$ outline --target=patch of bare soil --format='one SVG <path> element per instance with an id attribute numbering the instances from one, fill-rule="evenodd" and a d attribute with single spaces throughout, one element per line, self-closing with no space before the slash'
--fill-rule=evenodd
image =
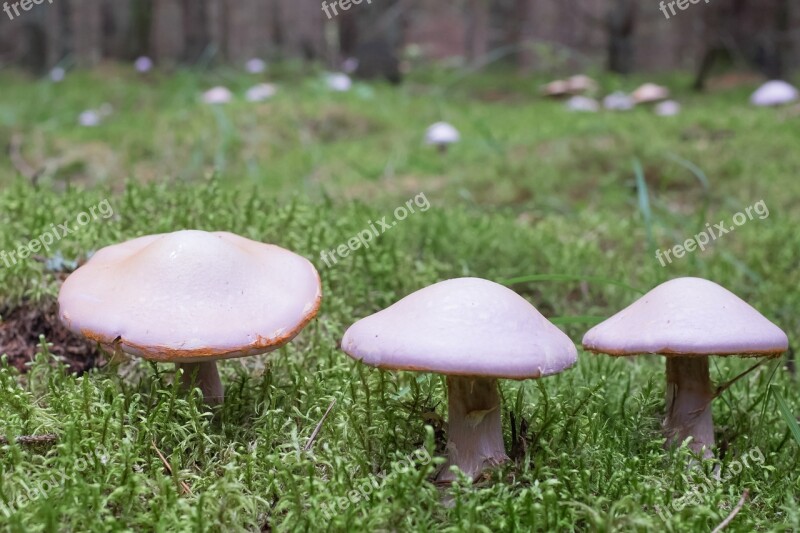
<path id="1" fill-rule="evenodd" d="M 68 367 L 70 372 L 80 374 L 103 363 L 102 356 L 95 343 L 90 342 L 73 333 L 63 326 L 58 318 L 58 307 L 55 301 L 36 304 L 26 304 L 3 313 L 0 322 L 0 354 L 8 354 L 9 364 L 23 372 L 27 371 L 26 363 L 32 361 L 39 349 L 40 335 L 44 335 L 47 342 L 51 344 L 49 351 L 60 358 Z"/>

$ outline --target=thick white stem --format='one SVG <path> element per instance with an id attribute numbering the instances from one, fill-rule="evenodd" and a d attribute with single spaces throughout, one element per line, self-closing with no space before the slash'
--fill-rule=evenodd
<path id="1" fill-rule="evenodd" d="M 206 403 L 210 405 L 221 404 L 224 398 L 224 391 L 215 360 L 210 362 L 190 363 L 179 363 L 178 368 L 183 371 L 182 376 L 182 385 L 185 390 L 191 390 L 198 387 L 202 392 Z"/>
<path id="2" fill-rule="evenodd" d="M 709 375 L 709 362 L 707 356 L 668 356 L 666 366 L 667 379 L 666 400 L 667 414 L 664 423 L 664 428 L 668 446 L 672 447 L 681 445 L 687 438 L 692 437 L 691 450 L 707 459 L 713 457 L 714 433 L 711 404 L 714 397 L 714 392 Z"/>
<path id="3" fill-rule="evenodd" d="M 457 478 L 450 470 L 450 466 L 456 466 L 473 480 L 477 479 L 485 468 L 495 466 L 507 460 L 502 433 L 500 398 L 496 379 L 458 377 L 448 376 L 448 441 L 447 445 L 448 459 L 436 478 L 438 483 L 450 483 Z"/>

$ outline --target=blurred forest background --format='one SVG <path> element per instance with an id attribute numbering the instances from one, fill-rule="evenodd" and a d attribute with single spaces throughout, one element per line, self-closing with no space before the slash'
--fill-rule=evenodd
<path id="1" fill-rule="evenodd" d="M 39 72 L 65 62 L 70 66 L 92 66 L 105 59 L 129 60 L 145 54 L 162 66 L 244 61 L 253 57 L 275 60 L 310 60 L 336 69 L 348 56 L 358 58 L 363 77 L 386 76 L 393 80 L 404 61 L 446 60 L 476 68 L 501 61 L 528 70 L 544 71 L 604 64 L 613 72 L 689 69 L 696 73 L 699 86 L 710 68 L 719 63 L 744 66 L 771 78 L 784 77 L 800 64 L 800 3 L 790 0 L 713 0 L 692 5 L 667 19 L 659 8 L 659 0 L 383 0 L 363 1 L 329 20 L 321 8 L 321 0 L 54 0 L 51 5 L 46 1 L 12 20 L 0 12 L 0 65 L 16 64 Z"/>

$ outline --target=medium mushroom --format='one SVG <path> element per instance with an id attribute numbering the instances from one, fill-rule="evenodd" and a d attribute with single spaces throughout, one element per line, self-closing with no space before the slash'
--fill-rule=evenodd
<path id="1" fill-rule="evenodd" d="M 135 60 L 134 65 L 135 70 L 141 74 L 145 74 L 149 72 L 154 67 L 153 61 L 149 57 L 145 56 L 140 56 Z"/>
<path id="2" fill-rule="evenodd" d="M 600 105 L 595 99 L 584 96 L 573 96 L 565 103 L 567 110 L 575 112 L 596 112 L 600 110 Z"/>
<path id="3" fill-rule="evenodd" d="M 502 434 L 500 401 L 497 379 L 532 379 L 559 373 L 574 365 L 577 359 L 577 351 L 573 342 L 523 298 L 504 286 L 479 278 L 459 278 L 441 282 L 412 293 L 384 310 L 358 321 L 346 331 L 340 346 L 348 355 L 368 365 L 384 369 L 439 373 L 447 376 L 448 400 L 448 460 L 436 479 L 445 484 L 457 478 L 449 467 L 454 465 L 475 480 L 483 470 L 507 460 Z"/>
<path id="4" fill-rule="evenodd" d="M 714 433 L 711 404 L 717 393 L 711 383 L 709 375 L 709 356 L 777 357 L 788 349 L 788 339 L 784 332 L 741 299 L 716 283 L 701 278 L 678 278 L 660 285 L 629 306 L 587 332 L 583 339 L 584 348 L 592 352 L 618 356 L 629 356 L 643 354 L 658 354 L 666 356 L 666 416 L 664 427 L 668 446 L 678 446 L 691 436 L 690 449 L 706 458 L 713 457 Z"/>
<path id="5" fill-rule="evenodd" d="M 657 104 L 654 109 L 655 115 L 665 117 L 675 116 L 680 115 L 682 108 L 681 104 L 673 100 L 667 100 Z"/>
<path id="6" fill-rule="evenodd" d="M 631 96 L 637 104 L 653 103 L 668 99 L 670 95 L 670 92 L 668 88 L 651 83 L 645 83 L 632 92 Z"/>
<path id="7" fill-rule="evenodd" d="M 606 96 L 603 100 L 603 107 L 608 110 L 615 111 L 627 111 L 632 109 L 635 107 L 636 103 L 631 96 L 624 92 L 620 91 L 616 91 Z"/>
<path id="8" fill-rule="evenodd" d="M 347 92 L 353 87 L 352 79 L 347 74 L 341 73 L 330 73 L 325 76 L 326 83 L 329 89 L 336 92 Z"/>
<path id="9" fill-rule="evenodd" d="M 233 99 L 233 93 L 228 89 L 221 86 L 217 86 L 207 91 L 202 95 L 202 99 L 205 104 L 212 105 L 220 105 L 230 103 Z"/>
<path id="10" fill-rule="evenodd" d="M 292 340 L 316 314 L 321 300 L 320 278 L 309 260 L 279 247 L 254 241 L 226 232 L 211 233 L 190 230 L 142 237 L 102 249 L 66 279 L 59 293 L 59 317 L 69 329 L 99 343 L 111 351 L 117 350 L 155 362 L 175 362 L 183 372 L 183 385 L 200 387 L 208 404 L 222 401 L 223 391 L 216 365 L 217 360 L 261 354 L 277 349 Z"/>
<path id="11" fill-rule="evenodd" d="M 431 146 L 437 147 L 441 152 L 445 152 L 450 145 L 459 142 L 461 137 L 459 131 L 455 127 L 448 123 L 444 122 L 437 122 L 428 127 L 425 134 L 425 144 Z"/>
<path id="12" fill-rule="evenodd" d="M 257 85 L 256 85 L 247 90 L 245 97 L 248 102 L 261 102 L 272 98 L 277 92 L 277 88 L 274 84 L 266 83 L 262 83 Z"/>
<path id="13" fill-rule="evenodd" d="M 773 80 L 767 82 L 754 92 L 751 98 L 751 103 L 756 106 L 761 107 L 779 106 L 791 103 L 797 100 L 800 96 L 800 94 L 796 88 L 787 82 L 780 80 Z"/>

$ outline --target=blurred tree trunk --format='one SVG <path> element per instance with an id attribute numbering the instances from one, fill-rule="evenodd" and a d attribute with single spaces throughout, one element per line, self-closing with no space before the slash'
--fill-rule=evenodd
<path id="1" fill-rule="evenodd" d="M 211 36 L 210 32 L 211 26 L 209 19 L 209 8 L 208 3 L 204 0 L 183 0 L 183 16 L 185 31 L 185 43 L 183 56 L 184 60 L 192 64 L 198 62 L 203 56 L 207 48 L 211 43 Z"/>
<path id="2" fill-rule="evenodd" d="M 71 0 L 71 18 L 73 50 L 76 62 L 79 66 L 88 67 L 94 66 L 103 58 L 102 4 L 102 0 Z"/>
<path id="3" fill-rule="evenodd" d="M 484 60 L 489 51 L 490 27 L 490 21 L 489 0 L 467 0 L 466 54 L 468 63 L 472 66 L 478 66 L 481 61 Z"/>
<path id="4" fill-rule="evenodd" d="M 285 56 L 312 60 L 324 57 L 325 48 L 324 23 L 328 21 L 321 8 L 321 2 L 317 0 L 277 0 L 279 22 L 277 26 L 280 30 L 276 36 L 276 40 L 281 47 Z M 359 5 L 351 4 L 351 10 L 369 8 L 369 4 L 363 3 Z"/>
<path id="5" fill-rule="evenodd" d="M 634 0 L 613 0 L 613 4 L 607 16 L 606 24 L 608 36 L 608 67 L 610 71 L 622 74 L 627 74 L 633 71 L 634 63 L 634 49 L 633 38 L 635 29 L 636 13 L 636 6 Z"/>
<path id="6" fill-rule="evenodd" d="M 513 35 L 512 40 L 517 49 L 516 54 L 518 68 L 523 72 L 528 72 L 533 69 L 535 58 L 533 47 L 533 42 L 535 34 L 533 25 L 534 7 L 536 0 L 515 0 L 513 12 L 513 17 L 511 21 Z"/>
<path id="7" fill-rule="evenodd" d="M 183 8 L 181 0 L 154 0 L 151 30 L 151 49 L 154 57 L 159 63 L 173 64 L 178 62 L 183 56 L 185 40 L 183 17 Z"/>

